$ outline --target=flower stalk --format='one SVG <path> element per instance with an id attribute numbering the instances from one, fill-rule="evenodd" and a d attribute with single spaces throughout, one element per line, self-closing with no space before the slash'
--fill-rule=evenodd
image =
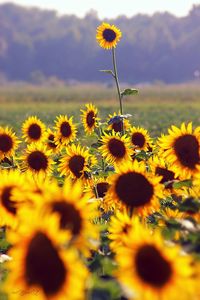
<path id="1" fill-rule="evenodd" d="M 120 110 L 120 114 L 123 115 L 123 108 L 122 97 L 120 87 L 119 81 L 117 68 L 116 57 L 115 49 L 113 46 L 112 51 L 112 56 L 114 72 L 113 77 L 114 77 L 117 89 L 118 96 L 119 100 Z M 124 135 L 124 121 L 122 117 L 122 135 Z"/>

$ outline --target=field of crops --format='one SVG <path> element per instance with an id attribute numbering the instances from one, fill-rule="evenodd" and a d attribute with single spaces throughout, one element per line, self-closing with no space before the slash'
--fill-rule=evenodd
<path id="1" fill-rule="evenodd" d="M 55 117 L 60 114 L 66 114 L 70 116 L 74 116 L 76 122 L 80 122 L 79 113 L 82 106 L 88 102 L 92 102 L 99 108 L 101 117 L 105 121 L 108 114 L 119 110 L 118 106 L 118 102 L 115 89 L 97 85 L 85 85 L 87 84 L 70 87 L 36 87 L 32 86 L 12 87 L 0 87 L 0 125 L 11 125 L 19 134 L 23 120 L 31 115 L 36 115 L 48 125 L 52 124 Z M 151 132 L 152 136 L 159 136 L 161 132 L 166 132 L 166 129 L 172 124 L 179 125 L 183 122 L 187 122 L 192 121 L 196 126 L 200 121 L 200 85 L 194 84 L 159 86 L 154 85 L 150 87 L 139 87 L 139 95 L 130 97 L 124 99 L 124 112 L 132 114 L 131 121 L 135 126 L 143 126 Z"/>

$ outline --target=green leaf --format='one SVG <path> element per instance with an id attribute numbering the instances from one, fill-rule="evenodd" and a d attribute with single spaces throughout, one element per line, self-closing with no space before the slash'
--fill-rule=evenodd
<path id="1" fill-rule="evenodd" d="M 185 181 L 181 181 L 173 183 L 173 188 L 178 189 L 184 187 L 192 187 L 192 181 L 190 180 L 183 180 Z"/>
<path id="2" fill-rule="evenodd" d="M 105 72 L 103 73 L 112 74 L 110 75 L 114 76 L 114 74 L 112 70 L 100 70 L 100 72 Z"/>
<path id="3" fill-rule="evenodd" d="M 125 89 L 125 90 L 121 92 L 121 96 L 127 96 L 136 95 L 140 92 L 136 89 L 128 88 L 129 89 Z"/>

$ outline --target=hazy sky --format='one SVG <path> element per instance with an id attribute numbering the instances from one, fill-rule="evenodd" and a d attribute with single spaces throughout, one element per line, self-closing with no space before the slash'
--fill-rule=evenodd
<path id="1" fill-rule="evenodd" d="M 193 4 L 200 4 L 200 0 L 138 0 L 75 0 L 6 0 L 0 0 L 0 3 L 11 2 L 20 4 L 28 6 L 38 6 L 44 8 L 56 9 L 61 14 L 71 13 L 75 14 L 79 16 L 84 16 L 86 12 L 92 9 L 98 11 L 98 15 L 102 18 L 103 17 L 115 17 L 121 14 L 125 14 L 129 16 L 135 15 L 137 13 L 146 13 L 151 14 L 157 11 L 168 11 L 178 16 L 182 16 L 187 14 Z"/>

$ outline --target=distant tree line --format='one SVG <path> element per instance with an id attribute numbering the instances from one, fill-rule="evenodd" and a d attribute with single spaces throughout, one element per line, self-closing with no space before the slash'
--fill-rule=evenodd
<path id="1" fill-rule="evenodd" d="M 53 77 L 63 80 L 92 81 L 108 81 L 109 75 L 100 73 L 99 69 L 107 69 L 111 67 L 111 52 L 102 49 L 97 45 L 95 37 L 97 26 L 101 23 L 96 13 L 91 11 L 83 18 L 79 18 L 73 15 L 58 16 L 55 11 L 33 8 L 29 9 L 13 4 L 0 5 L 0 76 L 12 80 L 37 81 L 37 78 Z M 112 20 L 104 20 L 115 24 L 121 29 L 123 36 L 117 48 L 117 55 L 121 81 L 134 83 L 143 82 L 152 82 L 158 80 L 169 83 L 187 81 L 199 76 L 200 64 L 200 5 L 193 7 L 187 17 L 178 18 L 168 13 L 157 13 L 152 16 L 139 14 L 133 17 L 120 16 Z"/>

